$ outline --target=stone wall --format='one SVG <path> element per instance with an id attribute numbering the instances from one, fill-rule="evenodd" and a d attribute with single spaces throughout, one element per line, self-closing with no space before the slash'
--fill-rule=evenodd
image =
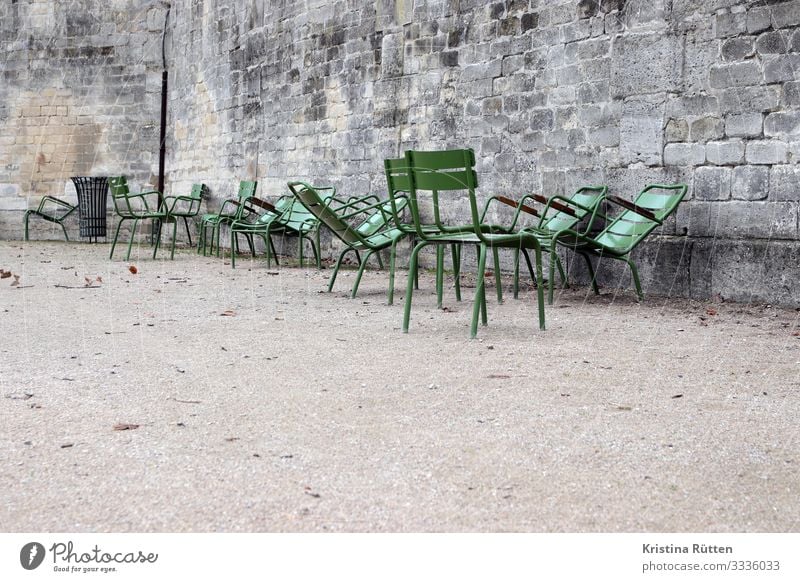
<path id="1" fill-rule="evenodd" d="M 800 117 L 800 1 L 682 0 L 479 1 L 475 0 L 175 0 L 172 4 L 167 48 L 170 82 L 167 187 L 181 191 L 197 180 L 211 187 L 210 208 L 235 191 L 238 180 L 257 178 L 262 196 L 284 195 L 289 178 L 336 185 L 346 195 L 383 191 L 382 158 L 401 155 L 404 150 L 471 146 L 477 154 L 481 194 L 564 193 L 586 183 L 607 183 L 613 193 L 631 198 L 648 183 L 686 181 L 690 194 L 673 219 L 638 254 L 645 291 L 702 298 L 717 294 L 727 298 L 800 305 L 797 171 Z M 151 136 L 141 146 L 137 169 L 120 168 L 123 173 L 143 175 L 154 168 L 157 145 Z M 603 265 L 599 278 L 608 285 L 629 285 L 628 275 L 616 265 Z M 149 94 L 141 112 L 158 106 L 157 95 Z M 14 118 L 6 107 L 2 139 L 9 140 L 8 119 Z M 11 184 L 0 196 L 24 192 L 24 186 Z M 146 71 L 141 78 L 145 92 L 151 91 Z M 20 156 L 6 155 L 9 164 L 24 162 Z M 110 119 L 89 117 L 105 129 Z M 127 145 L 107 145 L 108 156 Z"/>
<path id="2" fill-rule="evenodd" d="M 75 201 L 75 192 L 69 177 L 77 175 L 106 175 L 124 173 L 135 183 L 146 184 L 157 171 L 162 58 L 160 47 L 166 9 L 142 0 L 78 1 L 8 0 L 0 3 L 0 238 L 22 238 L 22 212 L 29 206 L 35 207 L 44 193 Z M 60 238 L 61 230 L 48 223 L 31 220 L 32 237 Z M 77 238 L 77 218 L 69 220 L 69 232 Z"/>

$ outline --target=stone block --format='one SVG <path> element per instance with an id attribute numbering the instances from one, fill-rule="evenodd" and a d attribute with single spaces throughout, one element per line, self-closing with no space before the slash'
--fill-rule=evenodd
<path id="1" fill-rule="evenodd" d="M 664 165 L 668 166 L 672 165 L 687 166 L 692 166 L 704 164 L 706 155 L 704 145 L 693 143 L 670 143 L 665 146 L 663 155 Z"/>
<path id="2" fill-rule="evenodd" d="M 623 97 L 635 94 L 641 94 L 676 90 L 679 83 L 681 62 L 680 39 L 676 35 L 660 33 L 645 33 L 621 35 L 614 38 L 612 46 L 611 82 L 612 94 L 617 97 Z"/>
<path id="3" fill-rule="evenodd" d="M 795 0 L 791 0 L 787 2 L 774 4 L 772 3 L 768 8 L 771 18 L 772 26 L 777 29 L 800 25 L 800 4 Z"/>
<path id="4" fill-rule="evenodd" d="M 797 240 L 797 230 L 798 206 L 794 202 L 746 201 L 732 200 L 723 202 L 694 200 L 679 207 L 678 226 L 686 226 L 689 236 L 731 239 L 772 239 Z"/>
<path id="5" fill-rule="evenodd" d="M 689 136 L 689 127 L 688 122 L 684 119 L 670 119 L 667 123 L 665 130 L 665 142 L 683 142 L 688 140 Z"/>
<path id="6" fill-rule="evenodd" d="M 729 137 L 759 137 L 762 133 L 763 115 L 760 113 L 740 113 L 738 114 L 732 114 L 725 117 L 725 135 Z"/>
<path id="7" fill-rule="evenodd" d="M 764 119 L 764 134 L 769 137 L 778 136 L 784 137 L 789 136 L 797 136 L 800 132 L 800 112 L 796 111 L 784 112 L 771 113 Z"/>
<path id="8" fill-rule="evenodd" d="M 787 32 L 783 31 L 769 31 L 758 36 L 755 45 L 756 50 L 760 55 L 773 54 L 782 54 L 788 52 L 789 36 Z"/>
<path id="9" fill-rule="evenodd" d="M 764 76 L 765 83 L 775 83 L 798 80 L 798 67 L 800 67 L 800 54 L 792 53 L 794 54 L 776 55 L 768 55 L 763 58 Z"/>
<path id="10" fill-rule="evenodd" d="M 800 108 L 800 81 L 792 81 L 783 83 L 782 88 L 781 104 L 785 108 L 794 108 L 792 109 Z"/>
<path id="11" fill-rule="evenodd" d="M 726 200 L 730 198 L 731 188 L 731 168 L 706 167 L 695 168 L 693 186 L 692 190 L 694 199 L 701 200 Z"/>
<path id="12" fill-rule="evenodd" d="M 624 164 L 633 164 L 642 162 L 648 165 L 660 165 L 662 161 L 663 143 L 664 134 L 662 130 L 662 117 L 624 117 L 620 123 L 620 155 Z"/>
<path id="13" fill-rule="evenodd" d="M 770 186 L 769 184 L 770 172 L 769 168 L 762 166 L 739 166 L 733 169 L 733 174 L 731 186 L 731 194 L 734 199 L 743 200 L 763 200 L 767 198 Z"/>
<path id="14" fill-rule="evenodd" d="M 703 276 L 712 280 L 704 297 L 715 294 L 729 300 L 750 303 L 769 303 L 778 305 L 795 306 L 800 303 L 800 287 L 796 283 L 800 278 L 800 263 L 796 259 L 796 243 L 772 240 L 738 241 L 717 241 L 713 244 L 705 243 L 704 254 L 708 257 L 693 266 L 692 277 L 699 276 L 699 268 L 705 268 Z M 691 261 L 695 263 L 695 256 Z"/>
<path id="15" fill-rule="evenodd" d="M 705 147 L 707 163 L 718 165 L 735 165 L 744 162 L 745 146 L 744 142 L 738 141 L 715 141 L 713 142 L 708 142 Z"/>
<path id="16" fill-rule="evenodd" d="M 738 87 L 759 85 L 763 80 L 763 76 L 760 68 L 756 61 L 746 61 L 712 66 L 710 70 L 710 86 L 715 89 L 722 89 L 732 87 Z"/>
<path id="17" fill-rule="evenodd" d="M 800 167 L 792 165 L 774 165 L 770 171 L 770 183 L 769 200 L 780 201 L 800 202 Z"/>
<path id="18" fill-rule="evenodd" d="M 721 119 L 714 117 L 705 117 L 692 121 L 690 125 L 690 141 L 704 142 L 721 138 L 724 133 L 724 124 Z"/>
<path id="19" fill-rule="evenodd" d="M 721 46 L 721 52 L 723 60 L 730 62 L 735 61 L 740 61 L 754 55 L 755 49 L 753 37 L 736 37 L 724 41 Z"/>
<path id="20" fill-rule="evenodd" d="M 786 143 L 775 140 L 757 140 L 748 142 L 746 146 L 745 158 L 748 164 L 781 164 L 786 162 L 788 151 Z"/>
<path id="21" fill-rule="evenodd" d="M 402 33 L 385 34 L 382 39 L 381 54 L 381 73 L 383 77 L 388 78 L 400 77 L 403 73 L 404 51 L 404 38 Z"/>
<path id="22" fill-rule="evenodd" d="M 721 38 L 737 36 L 747 31 L 747 14 L 744 12 L 723 12 L 716 15 L 714 22 L 714 33 L 716 37 Z"/>
<path id="23" fill-rule="evenodd" d="M 719 102 L 716 96 L 711 95 L 693 94 L 687 94 L 678 96 L 672 96 L 667 100 L 666 109 L 667 116 L 678 118 L 693 116 L 697 117 L 709 115 L 714 115 L 720 111 Z"/>
<path id="24" fill-rule="evenodd" d="M 739 113 L 767 112 L 777 108 L 780 100 L 780 88 L 775 86 L 762 86 L 753 87 L 743 87 L 735 89 L 728 89 L 724 90 L 719 93 L 720 112 L 724 114 Z"/>
<path id="25" fill-rule="evenodd" d="M 772 24 L 771 12 L 769 7 L 753 7 L 747 13 L 746 24 L 747 32 L 751 34 L 757 33 L 769 29 Z"/>

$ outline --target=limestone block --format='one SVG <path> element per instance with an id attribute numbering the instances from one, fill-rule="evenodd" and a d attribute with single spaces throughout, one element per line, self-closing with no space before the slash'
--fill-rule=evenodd
<path id="1" fill-rule="evenodd" d="M 739 166 L 733 169 L 733 176 L 731 186 L 731 194 L 734 199 L 745 200 L 762 200 L 766 199 L 769 191 L 769 181 L 770 173 L 769 168 L 762 166 Z"/>
<path id="2" fill-rule="evenodd" d="M 613 39 L 612 50 L 611 79 L 612 95 L 620 97 L 636 94 L 641 94 L 677 90 L 680 74 L 681 53 L 679 49 L 679 38 L 670 34 L 643 33 L 637 34 L 619 35 Z"/>
<path id="3" fill-rule="evenodd" d="M 693 187 L 693 197 L 698 200 L 726 200 L 730 198 L 731 188 L 731 168 L 705 167 L 700 167 L 695 169 Z"/>
<path id="4" fill-rule="evenodd" d="M 744 162 L 745 146 L 744 142 L 738 141 L 714 141 L 707 143 L 705 148 L 707 161 L 711 164 L 720 165 L 735 165 Z"/>
<path id="5" fill-rule="evenodd" d="M 788 150 L 786 143 L 775 140 L 756 140 L 747 143 L 745 157 L 748 164 L 780 164 L 786 162 Z"/>

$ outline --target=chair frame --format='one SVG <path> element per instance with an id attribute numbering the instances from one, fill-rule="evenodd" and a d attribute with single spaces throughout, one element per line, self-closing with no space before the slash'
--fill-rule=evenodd
<path id="1" fill-rule="evenodd" d="M 44 195 L 41 199 L 37 209 L 27 209 L 24 214 L 24 240 L 29 241 L 29 220 L 30 216 L 37 216 L 46 221 L 57 224 L 62 228 L 66 241 L 69 241 L 68 233 L 64 224 L 65 219 L 78 209 L 78 205 L 73 205 L 61 199 L 48 195 Z M 60 215 L 56 215 L 57 209 L 52 212 L 44 208 L 49 204 L 53 205 L 67 210 Z"/>

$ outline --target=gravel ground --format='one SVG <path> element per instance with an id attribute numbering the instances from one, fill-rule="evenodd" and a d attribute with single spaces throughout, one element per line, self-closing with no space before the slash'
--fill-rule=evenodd
<path id="1" fill-rule="evenodd" d="M 0 279 L 0 436 L 2 455 L 0 522 L 4 531 L 95 532 L 281 531 L 790 532 L 800 527 L 800 324 L 798 311 L 759 306 L 650 297 L 638 305 L 629 291 L 592 296 L 584 287 L 565 291 L 547 311 L 548 331 L 538 332 L 532 292 L 498 306 L 490 295 L 488 327 L 479 329 L 479 340 L 468 340 L 471 288 L 457 304 L 450 289 L 444 310 L 436 309 L 432 277 L 424 273 L 414 304 L 410 334 L 400 332 L 405 271 L 398 275 L 396 305 L 385 305 L 386 272 L 367 272 L 358 300 L 346 298 L 354 271 L 343 272 L 333 294 L 324 292 L 330 270 L 268 269 L 263 261 L 243 258 L 234 272 L 226 261 L 179 250 L 174 261 L 152 260 L 146 247 L 134 261 L 107 260 L 108 245 L 0 242 L 0 268 L 20 276 Z"/>

